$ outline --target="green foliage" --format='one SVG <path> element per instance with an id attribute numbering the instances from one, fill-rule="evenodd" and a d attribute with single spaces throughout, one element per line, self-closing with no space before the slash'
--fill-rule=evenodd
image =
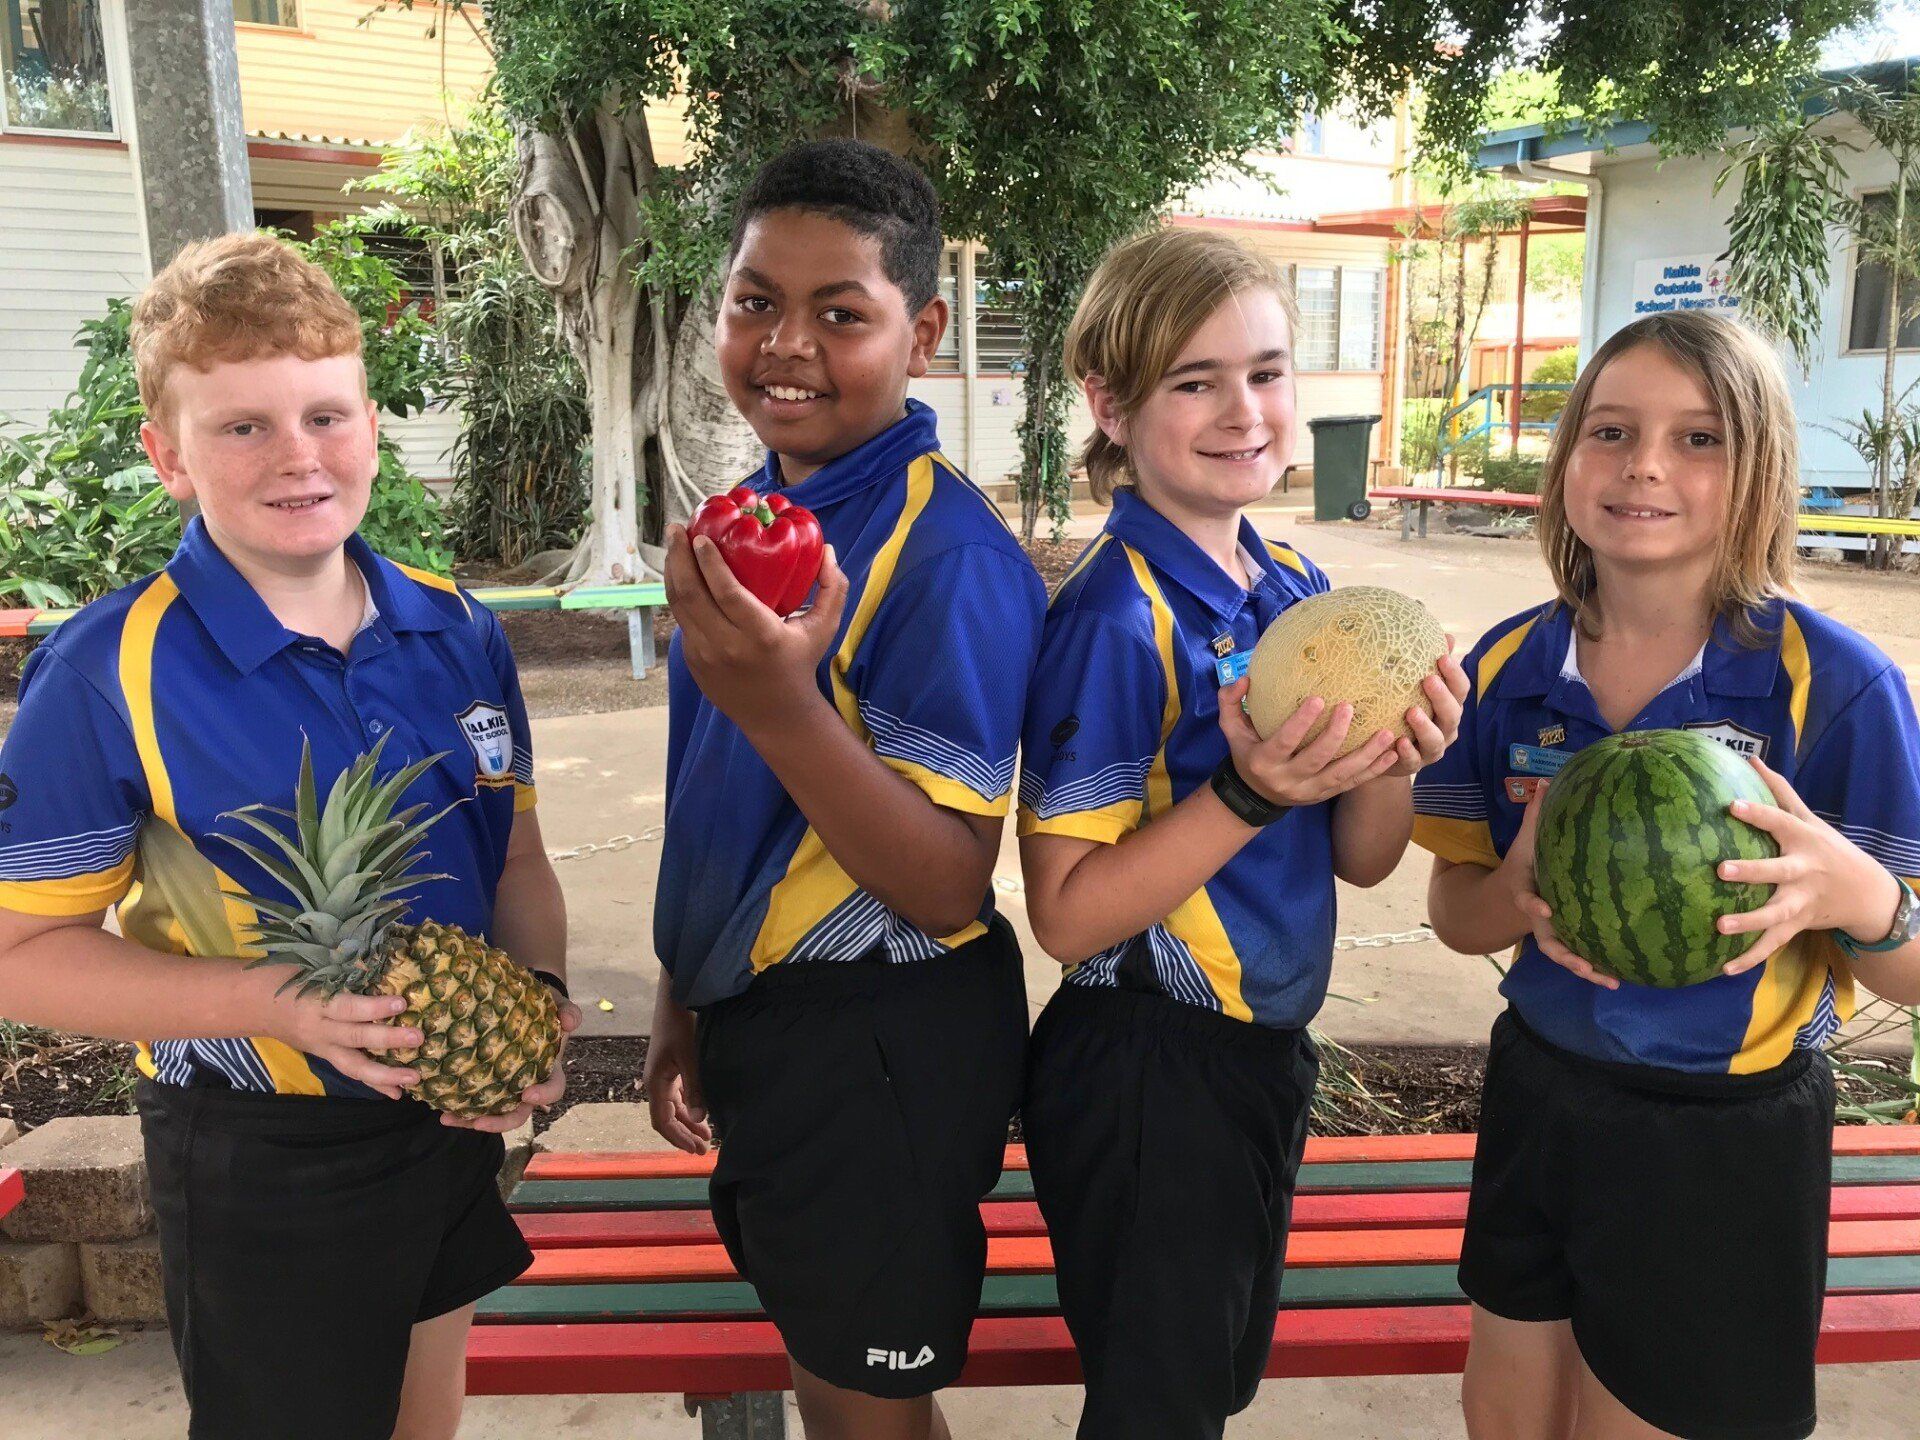
<path id="1" fill-rule="evenodd" d="M 1818 349 L 1822 308 L 1829 281 L 1834 247 L 1830 233 L 1841 224 L 1847 182 L 1831 139 L 1812 127 L 1798 104 L 1764 121 L 1735 146 L 1715 181 L 1716 194 L 1737 173 L 1741 183 L 1729 225 L 1728 288 L 1741 302 L 1743 314 L 1791 348 L 1803 369 L 1810 368 Z"/>
<path id="2" fill-rule="evenodd" d="M 406 234 L 427 243 L 448 283 L 431 316 L 445 369 L 437 391 L 460 408 L 461 430 L 452 455 L 455 484 L 448 521 L 459 554 L 517 565 L 537 551 L 572 544 L 587 510 L 587 486 L 583 454 L 590 433 L 590 412 L 579 368 L 556 332 L 552 299 L 527 269 L 509 219 L 518 161 L 511 127 L 498 107 L 488 102 L 446 130 L 411 133 L 364 185 L 404 199 L 406 209 L 388 205 L 341 223 L 361 232 Z"/>
<path id="3" fill-rule="evenodd" d="M 922 159 L 940 190 L 948 232 L 987 240 L 1029 347 L 1021 437 L 1023 510 L 1028 534 L 1043 504 L 1058 527 L 1068 514 L 1065 415 L 1073 393 L 1060 370 L 1060 345 L 1086 277 L 1110 246 L 1154 224 L 1171 199 L 1250 149 L 1282 146 L 1302 112 L 1332 92 L 1323 56 L 1334 41 L 1323 0 L 1219 0 L 1196 11 L 1151 0 L 1045 3 L 1040 0 L 901 0 L 862 53 L 882 76 L 923 147 Z"/>
<path id="4" fill-rule="evenodd" d="M 446 542 L 446 518 L 438 501 L 429 493 L 419 479 L 407 471 L 396 448 L 383 438 L 379 449 L 379 465 L 359 533 L 374 550 L 390 560 L 443 575 L 451 573 L 453 557 Z"/>
<path id="5" fill-rule="evenodd" d="M 1818 63 L 1819 46 L 1827 37 L 1874 15 L 1876 0 L 1616 0 L 1608 5 L 1539 7 L 1528 0 L 1432 4 L 1419 0 L 1336 0 L 1332 13 L 1342 37 L 1331 60 L 1346 92 L 1378 114 L 1415 84 L 1426 94 L 1420 148 L 1457 176 L 1470 174 L 1476 137 L 1498 113 L 1489 103 L 1502 74 L 1515 67 L 1534 71 L 1546 79 L 1526 96 L 1551 132 L 1621 117 L 1647 121 L 1667 153 L 1692 153 L 1719 149 L 1728 133 L 1776 110 Z"/>
<path id="6" fill-rule="evenodd" d="M 1529 378 L 1529 383 L 1550 384 L 1571 384 L 1576 376 L 1578 365 L 1578 347 L 1568 346 L 1555 351 L 1542 358 Z M 1557 419 L 1564 409 L 1569 395 L 1565 391 L 1524 392 L 1521 404 L 1522 418 L 1529 421 L 1545 421 Z"/>
<path id="7" fill-rule="evenodd" d="M 0 600 L 47 608 L 83 603 L 160 567 L 172 553 L 180 534 L 178 514 L 147 462 L 138 437 L 143 415 L 128 344 L 129 304 L 114 299 L 105 316 L 82 324 L 76 342 L 87 351 L 76 389 L 40 428 L 0 435 Z"/>
<path id="8" fill-rule="evenodd" d="M 1479 461 L 1479 477 L 1484 488 L 1520 494 L 1538 495 L 1544 471 L 1544 460 L 1533 456 L 1488 453 Z"/>
<path id="9" fill-rule="evenodd" d="M 431 326 L 420 316 L 418 303 L 406 298 L 406 288 L 388 261 L 366 249 L 364 240 L 353 225 L 323 225 L 312 241 L 297 246 L 327 274 L 360 316 L 368 393 L 379 408 L 401 419 L 425 409 L 428 389 L 439 375 Z"/>
<path id="10" fill-rule="evenodd" d="M 1412 397 L 1401 401 L 1400 463 L 1410 472 L 1430 471 L 1434 468 L 1438 439 L 1439 416 L 1445 405 L 1443 399 Z"/>

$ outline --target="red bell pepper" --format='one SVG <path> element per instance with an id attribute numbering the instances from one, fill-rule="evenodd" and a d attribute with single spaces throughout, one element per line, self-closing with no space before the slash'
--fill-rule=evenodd
<path id="1" fill-rule="evenodd" d="M 736 578 L 750 592 L 783 618 L 801 606 L 814 586 L 823 562 L 824 539 L 816 516 L 777 492 L 763 497 L 746 485 L 702 501 L 688 526 L 689 538 L 704 535 L 713 541 Z"/>

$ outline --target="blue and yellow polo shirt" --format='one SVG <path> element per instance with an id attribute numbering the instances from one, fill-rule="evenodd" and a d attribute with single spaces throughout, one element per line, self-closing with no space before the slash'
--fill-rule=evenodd
<path id="1" fill-rule="evenodd" d="M 782 486 L 775 456 L 747 483 L 763 494 L 778 489 L 816 515 L 851 585 L 839 633 L 818 672 L 821 690 L 881 759 L 945 808 L 982 815 L 1004 815 L 1009 806 L 1023 698 L 1038 645 L 1045 604 L 1044 584 L 990 500 L 940 453 L 933 411 L 911 399 L 904 419 L 793 486 Z M 976 921 L 952 936 L 928 936 L 854 884 L 738 728 L 698 691 L 676 636 L 669 655 L 669 734 L 666 831 L 656 900 L 655 943 L 680 1003 L 696 1008 L 737 994 L 768 966 L 790 961 L 879 958 L 900 963 L 939 955 L 982 934 L 994 908 L 987 894 Z"/>
<path id="2" fill-rule="evenodd" d="M 457 805 L 427 833 L 428 870 L 456 877 L 427 882 L 411 897 L 410 919 L 455 924 L 478 936 L 487 933 L 515 813 L 534 805 L 530 735 L 514 662 L 498 620 L 445 579 L 392 564 L 353 535 L 346 550 L 365 578 L 374 614 L 343 657 L 323 642 L 282 626 L 195 519 L 165 569 L 86 606 L 32 652 L 22 678 L 18 714 L 0 751 L 0 907 L 37 915 L 80 915 L 115 907 L 121 933 L 153 949 L 178 954 L 210 953 L 187 938 L 192 929 L 224 955 L 257 955 L 240 940 L 255 913 L 240 894 L 282 895 L 277 882 L 222 837 L 259 838 L 222 814 L 259 802 L 292 809 L 304 738 L 310 740 L 321 799 L 340 771 L 384 738 L 383 774 L 444 751 L 400 804 Z M 138 1069 L 163 1083 L 309 1095 L 375 1096 L 322 1061 L 265 1036 L 157 1041 L 137 1048 Z M 183 918 L 143 881 L 144 855 L 167 839 L 184 837 L 205 867 L 206 891 L 224 902 Z"/>
<path id="3" fill-rule="evenodd" d="M 1240 541 L 1253 588 L 1243 588 L 1187 536 L 1126 487 L 1115 492 L 1110 520 L 1054 596 L 1026 714 L 1019 831 L 1115 843 L 1206 784 L 1229 750 L 1218 720 L 1219 665 L 1250 654 L 1262 631 L 1289 605 L 1330 588 L 1325 574 L 1287 545 L 1261 540 L 1243 517 Z M 1143 989 L 1269 1027 L 1298 1028 L 1308 1023 L 1323 1003 L 1331 967 L 1335 919 L 1330 803 L 1296 808 L 1258 834 L 1204 886 L 1158 925 L 1068 969 L 1065 984 Z"/>
<path id="4" fill-rule="evenodd" d="M 1722 620 L 1698 658 L 1635 718 L 1628 729 L 1692 728 L 1760 759 L 1784 776 L 1810 807 L 1900 877 L 1920 875 L 1920 730 L 1902 671 L 1866 639 L 1801 603 L 1775 599 L 1752 615 L 1768 641 L 1758 648 L 1743 647 Z M 1501 990 L 1528 1025 L 1552 1043 L 1590 1058 L 1710 1073 L 1751 1073 L 1777 1066 L 1797 1048 L 1818 1048 L 1853 1012 L 1853 982 L 1846 958 L 1825 934 L 1803 934 L 1755 970 L 1672 991 L 1623 983 L 1616 991 L 1593 985 L 1543 957 L 1529 936 L 1518 950 Z M 1509 779 L 1547 773 L 1567 756 L 1611 733 L 1579 673 L 1572 613 L 1558 604 L 1512 616 L 1489 630 L 1464 662 L 1472 687 L 1456 744 L 1415 779 L 1415 841 L 1445 860 L 1496 867 L 1518 831 L 1525 805 Z"/>

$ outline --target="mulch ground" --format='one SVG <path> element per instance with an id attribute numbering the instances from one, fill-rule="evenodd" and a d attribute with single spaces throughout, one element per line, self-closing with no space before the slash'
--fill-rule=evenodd
<path id="1" fill-rule="evenodd" d="M 1314 1132 L 1329 1135 L 1471 1131 L 1476 1121 L 1485 1053 L 1475 1048 L 1378 1047 L 1358 1052 L 1340 1083 L 1323 1086 Z M 59 1116 L 130 1114 L 134 1074 L 129 1046 L 16 1029 L 0 1033 L 0 1119 L 13 1119 L 26 1131 Z M 640 1083 L 649 1041 L 643 1036 L 595 1037 L 571 1041 L 568 1052 L 569 1091 L 563 1103 L 536 1123 L 541 1130 L 575 1104 L 594 1102 L 639 1102 L 645 1099 Z M 1365 1095 L 1358 1094 L 1348 1081 L 1357 1080 Z"/>

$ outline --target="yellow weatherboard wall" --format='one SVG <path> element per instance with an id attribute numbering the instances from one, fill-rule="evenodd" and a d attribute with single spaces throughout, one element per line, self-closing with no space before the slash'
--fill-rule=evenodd
<path id="1" fill-rule="evenodd" d="M 298 0 L 298 28 L 237 23 L 236 34 L 245 126 L 249 133 L 388 144 L 415 126 L 447 123 L 480 97 L 494 69 L 481 6 L 467 6 L 482 33 L 450 6 L 422 0 L 409 11 L 393 4 L 375 14 L 375 0 Z M 678 164 L 684 151 L 684 120 L 679 106 L 648 105 L 656 157 L 661 164 Z"/>

